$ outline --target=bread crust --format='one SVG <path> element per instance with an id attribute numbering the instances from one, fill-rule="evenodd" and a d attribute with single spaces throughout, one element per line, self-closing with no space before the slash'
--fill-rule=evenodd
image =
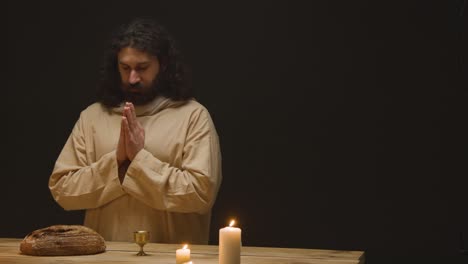
<path id="1" fill-rule="evenodd" d="M 52 226 L 36 230 L 27 235 L 20 244 L 20 250 L 23 254 L 39 256 L 58 256 L 81 255 L 97 254 L 106 251 L 106 246 L 103 237 L 93 230 L 87 227 L 79 225 L 54 225 Z"/>

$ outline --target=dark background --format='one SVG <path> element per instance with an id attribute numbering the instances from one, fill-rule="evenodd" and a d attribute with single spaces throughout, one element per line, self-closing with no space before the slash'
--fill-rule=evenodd
<path id="1" fill-rule="evenodd" d="M 463 10 L 463 1 L 287 1 L 107 1 L 20 2 L 8 1 L 6 5 L 6 33 L 1 37 L 6 46 L 2 53 L 5 78 L 2 87 L 2 176 L 0 237 L 23 237 L 32 230 L 55 224 L 82 224 L 83 212 L 66 212 L 54 202 L 46 185 L 55 161 L 81 111 L 93 101 L 99 66 L 110 32 L 118 25 L 136 16 L 152 16 L 165 25 L 175 38 L 193 71 L 197 99 L 209 109 L 218 131 L 222 147 L 224 179 L 213 212 L 210 244 L 218 244 L 218 229 L 226 225 L 230 217 L 236 217 L 243 232 L 243 245 L 262 246 L 365 250 L 369 263 L 461 263 L 467 259 L 459 254 L 462 231 L 468 249 L 468 206 L 466 158 L 468 149 L 466 72 L 466 14 Z"/>

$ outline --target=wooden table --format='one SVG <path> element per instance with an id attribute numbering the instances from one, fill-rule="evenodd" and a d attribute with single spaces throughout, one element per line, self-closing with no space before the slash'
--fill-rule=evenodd
<path id="1" fill-rule="evenodd" d="M 135 244 L 123 242 L 106 242 L 107 250 L 103 253 L 95 255 L 75 256 L 39 257 L 34 256 L 20 255 L 19 246 L 21 239 L 5 238 L 0 238 L 0 263 L 38 264 L 45 263 L 63 263 L 67 264 L 82 263 L 130 263 L 175 264 L 175 251 L 182 245 L 170 244 L 162 244 L 150 243 L 144 246 L 144 250 L 150 256 L 134 256 L 140 247 Z M 316 264 L 320 263 L 329 264 L 343 264 L 364 263 L 364 252 L 360 251 L 345 251 L 289 248 L 253 247 L 242 247 L 241 260 L 241 264 L 275 264 L 279 263 L 298 264 Z M 218 263 L 218 246 L 212 245 L 191 245 L 191 259 L 194 264 L 211 264 Z"/>

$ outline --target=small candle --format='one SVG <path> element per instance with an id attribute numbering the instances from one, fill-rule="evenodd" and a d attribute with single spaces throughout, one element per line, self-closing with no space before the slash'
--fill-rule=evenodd
<path id="1" fill-rule="evenodd" d="M 190 261 L 190 249 L 186 248 L 188 247 L 188 245 L 184 245 L 184 247 L 176 250 L 176 264 L 180 264 L 185 263 Z"/>
<path id="2" fill-rule="evenodd" d="M 219 234 L 219 264 L 240 264 L 241 240 L 241 229 L 233 226 L 236 221 L 232 220 L 229 226 L 224 228 L 220 229 Z"/>

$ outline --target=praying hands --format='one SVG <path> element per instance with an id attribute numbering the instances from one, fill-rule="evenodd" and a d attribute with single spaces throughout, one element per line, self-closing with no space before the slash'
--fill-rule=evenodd
<path id="1" fill-rule="evenodd" d="M 119 166 L 119 177 L 121 182 L 123 182 L 123 178 L 128 167 L 130 163 L 144 146 L 145 140 L 145 132 L 143 128 L 136 118 L 135 109 L 133 103 L 126 102 L 123 110 L 122 117 L 120 135 L 119 141 L 117 147 L 116 153 L 117 159 Z"/>

